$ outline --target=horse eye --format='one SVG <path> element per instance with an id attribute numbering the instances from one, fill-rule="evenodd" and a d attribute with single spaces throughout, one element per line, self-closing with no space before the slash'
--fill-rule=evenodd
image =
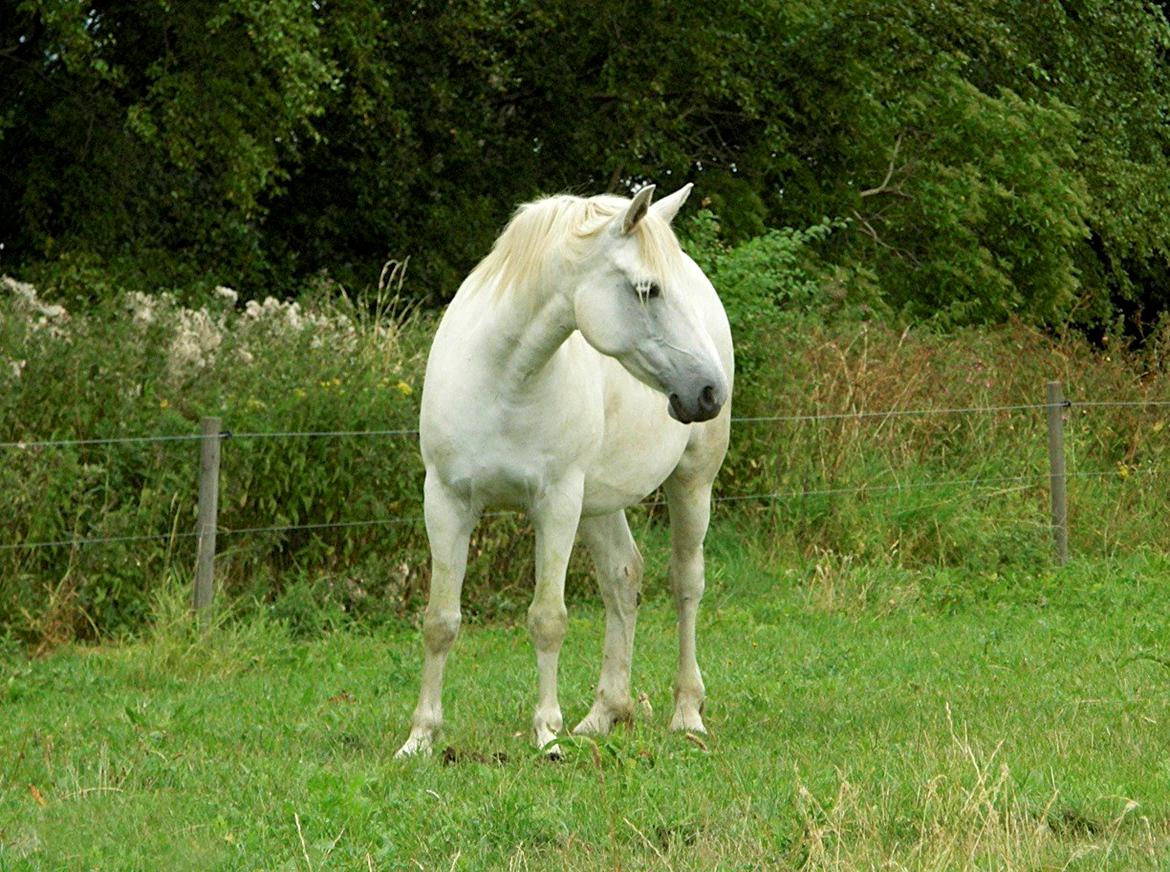
<path id="1" fill-rule="evenodd" d="M 656 283 L 649 280 L 644 282 L 639 282 L 635 287 L 637 293 L 643 299 L 652 299 L 660 296 L 660 286 Z"/>

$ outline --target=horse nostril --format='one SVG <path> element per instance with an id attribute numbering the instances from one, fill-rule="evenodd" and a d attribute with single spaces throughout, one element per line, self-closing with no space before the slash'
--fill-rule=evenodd
<path id="1" fill-rule="evenodd" d="M 717 405 L 716 390 L 714 386 L 708 385 L 703 388 L 700 394 L 700 403 L 703 408 L 710 409 Z"/>

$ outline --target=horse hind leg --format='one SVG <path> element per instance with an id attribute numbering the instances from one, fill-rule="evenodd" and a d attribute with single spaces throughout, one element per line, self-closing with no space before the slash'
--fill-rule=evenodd
<path id="1" fill-rule="evenodd" d="M 441 694 L 445 664 L 461 622 L 460 599 L 466 567 L 468 547 L 475 516 L 466 503 L 428 475 L 425 490 L 425 518 L 432 559 L 432 568 L 429 595 L 423 623 L 424 659 L 419 699 L 412 718 L 412 726 L 408 739 L 395 755 L 399 758 L 430 753 L 434 739 L 442 725 Z"/>
<path id="2" fill-rule="evenodd" d="M 705 690 L 696 657 L 696 624 L 698 608 L 705 588 L 703 544 L 710 516 L 711 481 L 689 482 L 675 475 L 665 483 L 671 526 L 672 551 L 669 574 L 677 614 L 679 641 L 678 669 L 674 692 L 675 707 L 670 729 L 701 733 L 706 731 L 701 714 L 705 696 Z"/>
<path id="3" fill-rule="evenodd" d="M 620 511 L 610 515 L 581 520 L 580 533 L 594 560 L 600 592 L 606 609 L 606 631 L 601 671 L 594 703 L 589 713 L 574 729 L 575 734 L 607 735 L 616 722 L 630 721 L 633 711 L 630 695 L 630 677 L 637 611 L 643 576 L 643 560 L 630 532 L 625 513 Z"/>

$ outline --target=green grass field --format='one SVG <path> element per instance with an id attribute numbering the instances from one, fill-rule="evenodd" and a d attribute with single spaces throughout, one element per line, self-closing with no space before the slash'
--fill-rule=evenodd
<path id="1" fill-rule="evenodd" d="M 633 686 L 647 697 L 636 723 L 601 742 L 567 740 L 565 763 L 547 763 L 530 746 L 527 731 L 536 688 L 533 657 L 523 624 L 466 622 L 448 669 L 445 735 L 431 760 L 394 761 L 413 706 L 421 654 L 417 631 L 408 626 L 297 637 L 263 612 L 233 615 L 203 639 L 188 630 L 182 590 L 160 598 L 149 637 L 101 647 L 65 646 L 42 660 L 7 654 L 0 683 L 0 869 L 938 869 L 1166 869 L 1170 855 L 1170 560 L 1140 555 L 1002 575 L 857 567 L 828 553 L 806 562 L 765 557 L 724 521 L 709 540 L 709 589 L 700 621 L 700 655 L 708 689 L 708 737 L 690 738 L 668 732 L 674 659 L 673 613 L 661 574 L 663 542 L 654 529 L 643 533 L 649 567 Z M 600 659 L 602 610 L 578 590 L 561 664 L 561 699 L 567 722 L 586 712 Z"/>

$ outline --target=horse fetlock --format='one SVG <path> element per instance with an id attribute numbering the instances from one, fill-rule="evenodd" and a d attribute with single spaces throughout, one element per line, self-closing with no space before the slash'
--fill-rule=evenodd
<path id="1" fill-rule="evenodd" d="M 559 733 L 563 728 L 563 717 L 559 708 L 555 709 L 545 709 L 541 708 L 535 714 L 533 720 L 533 724 L 535 732 L 544 732 Z"/>

